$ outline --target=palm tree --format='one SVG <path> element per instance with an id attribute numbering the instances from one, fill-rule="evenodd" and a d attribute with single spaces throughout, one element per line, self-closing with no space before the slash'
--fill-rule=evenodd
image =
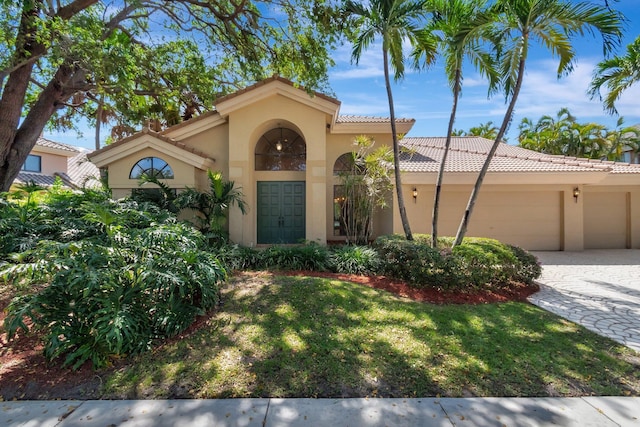
<path id="1" fill-rule="evenodd" d="M 214 240 L 224 241 L 226 234 L 224 230 L 224 225 L 226 221 L 229 208 L 234 205 L 238 207 L 243 215 L 247 213 L 247 206 L 242 191 L 235 187 L 235 183 L 224 179 L 221 172 L 208 170 L 207 175 L 209 183 L 209 191 L 202 191 L 192 188 L 187 188 L 178 195 L 175 201 L 176 206 L 180 209 L 191 209 L 201 215 L 196 218 L 199 223 L 201 231 L 206 234 L 210 234 L 210 238 Z"/>
<path id="2" fill-rule="evenodd" d="M 478 176 L 456 235 L 454 246 L 460 245 L 465 235 L 475 203 L 490 163 L 509 126 L 522 84 L 531 41 L 537 41 L 550 50 L 553 55 L 559 58 L 557 72 L 558 78 L 572 72 L 575 53 L 571 45 L 572 37 L 586 33 L 593 35 L 599 33 L 603 39 L 603 50 L 606 55 L 620 40 L 622 33 L 622 24 L 620 15 L 604 7 L 587 2 L 576 2 L 565 0 L 498 0 L 491 11 L 480 15 L 472 25 L 472 29 L 467 37 L 476 38 L 494 43 L 498 47 L 502 84 L 509 102 L 502 124 Z"/>
<path id="3" fill-rule="evenodd" d="M 496 136 L 499 130 L 499 128 L 493 124 L 493 121 L 487 121 L 489 122 L 479 124 L 479 125 L 471 127 L 468 132 L 468 135 L 478 136 L 483 138 L 490 139 L 495 139 Z"/>
<path id="4" fill-rule="evenodd" d="M 462 85 L 462 67 L 465 57 L 469 58 L 478 70 L 489 78 L 491 87 L 496 83 L 492 57 L 481 49 L 478 43 L 465 43 L 468 39 L 462 37 L 468 30 L 465 24 L 474 20 L 476 16 L 486 4 L 486 0 L 432 0 L 430 4 L 434 17 L 432 23 L 426 30 L 438 37 L 438 49 L 443 52 L 447 77 L 453 93 L 453 100 L 443 155 L 439 167 L 435 191 L 432 218 L 431 246 L 437 248 L 439 206 L 445 167 L 451 142 L 459 97 Z M 414 64 L 421 59 L 423 55 L 430 53 L 420 49 L 413 49 Z"/>
<path id="5" fill-rule="evenodd" d="M 607 157 L 610 160 L 621 160 L 625 152 L 629 152 L 629 157 L 628 161 L 631 163 L 637 163 L 638 155 L 640 152 L 640 129 L 636 126 L 624 126 L 624 117 L 619 117 L 616 124 L 616 128 L 606 132 L 606 138 L 608 142 L 609 150 Z"/>
<path id="6" fill-rule="evenodd" d="M 625 56 L 616 56 L 598 63 L 590 87 L 589 92 L 593 98 L 598 97 L 603 101 L 605 110 L 612 114 L 617 114 L 615 103 L 624 91 L 634 84 L 640 81 L 640 35 L 634 42 L 627 46 L 627 51 Z M 608 90 L 604 100 L 600 92 L 603 86 Z"/>
<path id="7" fill-rule="evenodd" d="M 413 240 L 405 206 L 401 183 L 399 157 L 400 152 L 396 128 L 394 106 L 389 74 L 389 64 L 395 71 L 395 80 L 401 79 L 404 74 L 404 57 L 402 42 L 407 39 L 413 46 L 422 46 L 425 52 L 435 52 L 435 47 L 432 39 L 427 32 L 422 29 L 419 22 L 426 14 L 423 0 L 372 0 L 365 4 L 352 0 L 347 0 L 344 7 L 356 31 L 356 38 L 352 51 L 352 60 L 357 64 L 362 54 L 378 36 L 382 38 L 382 49 L 384 74 L 389 107 L 392 137 L 396 189 L 400 215 L 405 235 L 408 240 Z M 430 58 L 434 57 L 433 53 Z"/>

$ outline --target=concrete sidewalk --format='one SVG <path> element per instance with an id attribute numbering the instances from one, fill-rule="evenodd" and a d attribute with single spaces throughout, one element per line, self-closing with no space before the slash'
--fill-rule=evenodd
<path id="1" fill-rule="evenodd" d="M 283 427 L 312 426 L 349 426 L 353 427 L 376 426 L 510 426 L 640 426 L 640 397 L 584 397 L 580 398 L 460 398 L 368 399 L 364 398 L 344 399 L 269 399 L 186 400 L 103 401 L 20 401 L 0 402 L 0 426 L 67 427 L 77 426 L 92 427 L 152 427 L 184 426 L 207 427 L 230 426 Z"/>

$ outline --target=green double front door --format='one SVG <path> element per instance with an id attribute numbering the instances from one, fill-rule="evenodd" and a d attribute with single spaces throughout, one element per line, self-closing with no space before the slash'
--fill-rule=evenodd
<path id="1" fill-rule="evenodd" d="M 258 244 L 269 244 L 298 243 L 305 238 L 305 181 L 263 181 L 257 183 L 257 240 Z"/>

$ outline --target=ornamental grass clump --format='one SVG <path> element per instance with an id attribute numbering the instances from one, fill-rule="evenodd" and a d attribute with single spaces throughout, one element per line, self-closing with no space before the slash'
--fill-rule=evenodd
<path id="1" fill-rule="evenodd" d="M 300 246 L 283 246 L 275 245 L 264 250 L 262 259 L 264 268 L 279 270 L 299 270 L 322 271 L 328 270 L 329 262 L 329 252 L 326 246 L 322 246 L 314 243 L 308 243 Z"/>
<path id="2" fill-rule="evenodd" d="M 64 355 L 64 364 L 77 368 L 89 359 L 95 368 L 106 366 L 112 358 L 139 353 L 149 349 L 154 340 L 173 336 L 184 330 L 199 316 L 215 306 L 219 300 L 219 283 L 226 279 L 226 272 L 215 256 L 200 249 L 204 246 L 203 235 L 190 226 L 168 218 L 163 223 L 153 223 L 143 228 L 130 228 L 124 219 L 134 219 L 135 225 L 139 225 L 140 216 L 126 209 L 117 211 L 123 215 L 116 215 L 110 204 L 87 203 L 83 206 L 84 220 L 97 225 L 104 232 L 95 236 L 72 242 L 41 241 L 33 248 L 11 257 L 16 262 L 6 265 L 0 273 L 5 279 L 26 291 L 10 303 L 4 326 L 10 339 L 19 331 L 39 330 L 44 337 L 44 355 L 51 360 Z"/>
<path id="3" fill-rule="evenodd" d="M 338 273 L 366 275 L 372 275 L 377 273 L 379 269 L 381 261 L 377 251 L 371 247 L 365 246 L 357 246 L 345 245 L 332 248 L 330 255 L 330 267 L 331 271 Z"/>

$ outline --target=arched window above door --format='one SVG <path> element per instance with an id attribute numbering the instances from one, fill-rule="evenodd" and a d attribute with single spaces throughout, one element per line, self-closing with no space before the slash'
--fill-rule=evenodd
<path id="1" fill-rule="evenodd" d="M 174 175 L 173 171 L 166 161 L 157 157 L 147 157 L 138 161 L 131 169 L 129 179 L 140 179 L 143 174 L 160 179 L 173 179 Z"/>
<path id="2" fill-rule="evenodd" d="M 304 140 L 296 131 L 286 128 L 279 127 L 266 132 L 258 141 L 255 148 L 255 171 L 302 171 L 306 170 L 306 144 Z"/>

